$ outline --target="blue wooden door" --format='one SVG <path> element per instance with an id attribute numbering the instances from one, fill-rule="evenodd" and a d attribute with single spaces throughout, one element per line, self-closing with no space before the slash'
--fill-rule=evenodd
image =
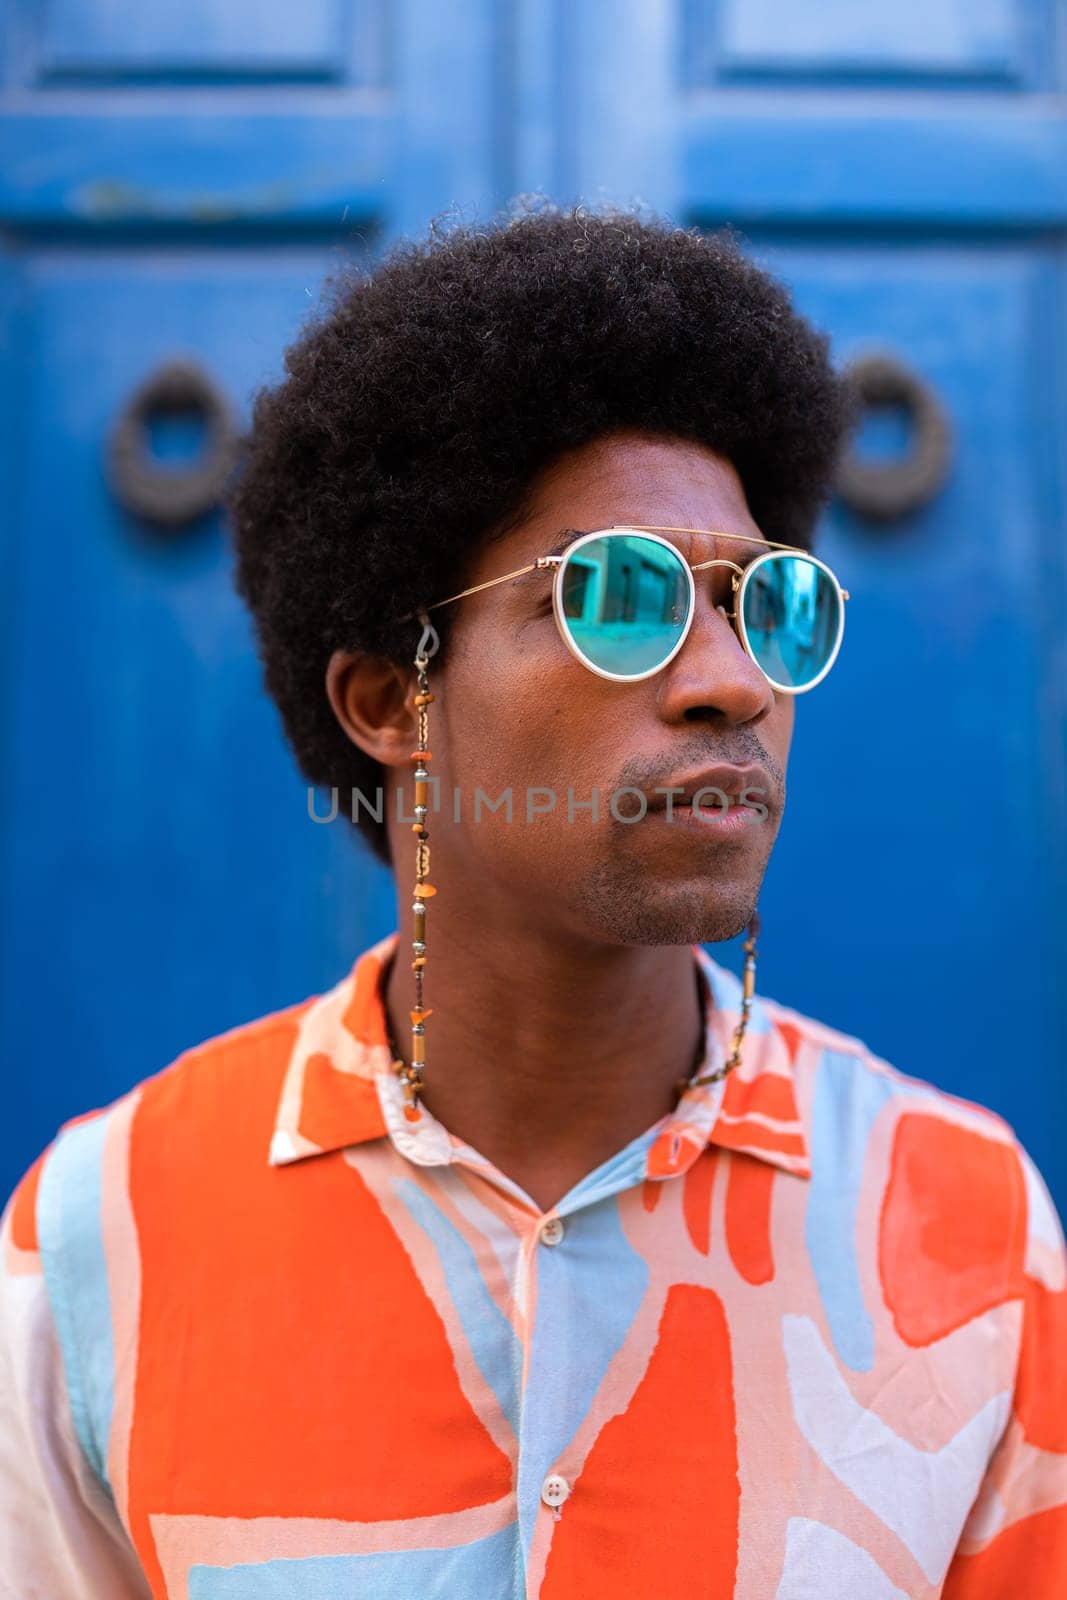
<path id="1" fill-rule="evenodd" d="M 1067 178 L 1063 26 L 1055 0 L 823 0 L 514 0 L 514 4 L 313 0 L 298 8 L 224 0 L 183 7 L 17 0 L 5 33 L 0 299 L 5 367 L 3 447 L 6 764 L 0 1029 L 16 1110 L 0 1148 L 5 1188 L 65 1116 L 105 1100 L 203 1036 L 321 987 L 393 919 L 391 885 L 336 828 L 316 828 L 258 679 L 248 627 L 231 590 L 228 541 L 213 516 L 153 537 L 117 503 L 104 471 L 110 431 L 140 384 L 178 357 L 192 358 L 238 414 L 279 360 L 337 253 L 370 253 L 451 203 L 482 216 L 508 194 L 540 188 L 562 199 L 643 201 L 688 225 L 738 224 L 754 252 L 793 284 L 800 305 L 831 330 L 841 362 L 881 353 L 947 421 L 946 471 L 906 510 L 876 517 L 852 496 L 828 516 L 822 549 L 853 594 L 842 660 L 825 687 L 799 705 L 788 815 L 765 889 L 760 987 L 863 1038 L 896 1064 L 1007 1114 L 1067 1204 L 1064 817 L 1064 236 Z M 899 479 L 921 445 L 917 412 L 872 411 L 858 449 Z M 173 461 L 204 445 L 164 420 L 154 448 Z"/>

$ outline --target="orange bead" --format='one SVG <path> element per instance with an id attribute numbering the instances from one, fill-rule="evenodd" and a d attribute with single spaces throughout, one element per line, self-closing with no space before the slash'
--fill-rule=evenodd
<path id="1" fill-rule="evenodd" d="M 424 899 L 434 896 L 437 892 L 435 887 L 428 883 L 424 882 L 416 885 L 413 892 L 416 897 Z"/>
<path id="2" fill-rule="evenodd" d="M 426 960 L 425 956 L 418 956 L 412 962 L 412 970 L 421 970 L 425 965 Z"/>
<path id="3" fill-rule="evenodd" d="M 417 694 L 414 702 L 416 706 L 422 706 L 431 703 L 435 700 L 434 694 L 430 692 Z"/>
<path id="4" fill-rule="evenodd" d="M 432 1009 L 412 1009 L 410 1013 L 411 1023 L 417 1024 L 422 1022 L 433 1014 Z"/>
<path id="5" fill-rule="evenodd" d="M 417 750 L 410 755 L 409 759 L 416 763 L 432 759 L 432 755 L 430 751 L 426 750 Z"/>
<path id="6" fill-rule="evenodd" d="M 405 1105 L 404 1110 L 405 1118 L 410 1122 L 418 1122 L 421 1118 L 421 1113 L 417 1107 L 409 1105 Z"/>

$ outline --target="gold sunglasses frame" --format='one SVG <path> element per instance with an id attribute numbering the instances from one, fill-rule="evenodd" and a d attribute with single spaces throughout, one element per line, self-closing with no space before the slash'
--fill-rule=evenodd
<path id="1" fill-rule="evenodd" d="M 743 649 L 776 691 L 794 695 L 808 692 L 824 680 L 837 658 L 844 632 L 845 603 L 850 597 L 828 565 L 805 549 L 754 537 L 663 525 L 622 524 L 575 535 L 574 541 L 558 554 L 542 556 L 516 570 L 471 587 L 424 608 L 428 612 L 536 570 L 554 569 L 552 597 L 555 622 L 565 646 L 582 665 L 605 680 L 635 684 L 663 670 L 681 649 L 689 635 L 696 612 L 696 593 L 693 573 L 715 567 L 732 568 L 731 586 L 735 611 L 722 613 L 732 622 Z M 668 548 L 681 562 L 687 574 L 689 605 L 686 623 L 671 652 L 654 667 L 638 674 L 615 674 L 595 664 L 581 652 L 562 618 L 562 581 L 566 563 L 583 544 L 606 535 L 633 533 L 652 536 L 652 540 Z M 832 584 L 839 601 L 837 637 L 826 664 L 811 682 L 797 687 L 777 683 L 757 659 L 749 640 L 743 617 L 743 596 L 753 573 L 783 552 L 800 555 L 824 572 Z M 744 567 L 722 557 L 691 565 L 670 541 L 658 536 L 668 532 L 693 533 L 762 545 L 766 552 Z M 421 615 L 412 613 L 402 621 Z"/>

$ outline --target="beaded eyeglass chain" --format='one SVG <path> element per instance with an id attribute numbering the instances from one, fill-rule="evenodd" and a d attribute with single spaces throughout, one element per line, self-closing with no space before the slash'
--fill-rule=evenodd
<path id="1" fill-rule="evenodd" d="M 413 1122 L 420 1117 L 419 1103 L 425 1063 L 425 1024 L 433 1010 L 425 1008 L 423 987 L 426 958 L 425 920 L 427 902 L 437 891 L 428 881 L 430 855 L 427 830 L 429 772 L 427 766 L 432 757 L 428 745 L 428 706 L 436 699 L 429 689 L 427 674 L 429 659 L 439 648 L 438 636 L 424 610 L 418 613 L 423 627 L 415 658 L 418 685 L 415 701 L 418 717 L 417 748 L 410 757 L 414 765 L 414 821 L 412 829 L 416 836 L 416 863 L 413 911 L 412 969 L 415 982 L 415 1006 L 410 1012 L 412 1027 L 411 1066 L 398 1058 L 392 1064 L 403 1085 L 406 1117 Z"/>
<path id="2" fill-rule="evenodd" d="M 715 1071 L 691 1080 L 692 1086 L 714 1083 L 725 1076 L 740 1064 L 742 1043 L 748 1023 L 755 991 L 756 952 L 756 941 L 759 935 L 760 923 L 758 911 L 754 911 L 747 927 L 747 937 L 742 946 L 745 956 L 743 975 L 742 999 L 739 1019 L 733 1034 L 730 1056 L 724 1065 Z"/>

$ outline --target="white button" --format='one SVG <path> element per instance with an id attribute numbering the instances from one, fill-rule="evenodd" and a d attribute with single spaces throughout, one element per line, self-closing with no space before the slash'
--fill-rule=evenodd
<path id="1" fill-rule="evenodd" d="M 556 1245 L 564 1236 L 564 1225 L 559 1217 L 554 1217 L 546 1221 L 542 1227 L 540 1236 L 543 1243 L 547 1245 Z"/>
<path id="2" fill-rule="evenodd" d="M 542 1484 L 541 1496 L 545 1504 L 554 1507 L 559 1506 L 569 1495 L 571 1491 L 570 1486 L 566 1479 L 558 1474 L 549 1474 Z"/>

